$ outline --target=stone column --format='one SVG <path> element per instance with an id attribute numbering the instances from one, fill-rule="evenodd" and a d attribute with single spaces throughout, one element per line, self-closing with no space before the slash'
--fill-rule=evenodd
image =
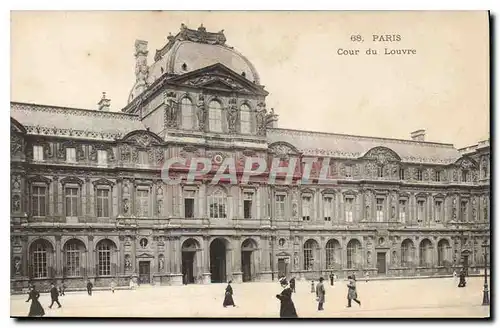
<path id="1" fill-rule="evenodd" d="M 57 278 L 59 278 L 63 276 L 63 260 L 62 256 L 63 256 L 61 241 L 61 235 L 56 235 L 55 238 L 55 271 L 56 269 L 55 276 Z"/>
<path id="2" fill-rule="evenodd" d="M 180 237 L 178 236 L 174 236 L 172 242 L 173 242 L 173 246 L 172 250 L 173 254 L 173 271 L 171 274 L 171 284 L 174 285 L 182 285 L 183 281 L 183 277 L 181 271 L 181 252 Z"/>
<path id="3" fill-rule="evenodd" d="M 132 266 L 131 270 L 133 274 L 138 274 L 137 269 L 137 260 L 136 256 L 137 240 L 137 236 L 135 235 L 133 236 L 132 237 L 132 247 L 131 262 Z M 132 202 L 131 203 L 132 205 Z"/>
<path id="4" fill-rule="evenodd" d="M 119 236 L 119 243 L 120 241 L 119 248 L 120 251 L 119 256 L 120 260 L 119 261 L 119 265 L 118 274 L 120 275 L 125 273 L 124 260 L 124 255 L 125 257 L 124 250 L 124 236 Z"/>
<path id="5" fill-rule="evenodd" d="M 202 266 L 203 284 L 208 284 L 211 282 L 210 263 L 210 255 L 209 240 L 209 236 L 203 236 L 202 253 L 203 257 L 202 262 L 203 260 Z"/>
<path id="6" fill-rule="evenodd" d="M 95 260 L 96 252 L 94 242 L 94 236 L 89 234 L 88 239 L 88 250 L 87 255 L 88 253 L 87 260 L 88 260 L 87 275 L 90 279 L 91 276 L 92 278 L 96 275 L 95 268 Z"/>
<path id="7" fill-rule="evenodd" d="M 241 259 L 241 237 L 239 236 L 235 236 L 233 242 L 233 258 L 232 256 L 233 261 L 232 270 L 233 282 L 238 283 L 242 282 L 242 278 Z"/>
<path id="8" fill-rule="evenodd" d="M 270 266 L 270 263 L 269 236 L 265 236 L 267 235 L 261 237 L 261 271 L 260 280 L 263 281 L 271 281 L 272 279 L 272 274 Z"/>

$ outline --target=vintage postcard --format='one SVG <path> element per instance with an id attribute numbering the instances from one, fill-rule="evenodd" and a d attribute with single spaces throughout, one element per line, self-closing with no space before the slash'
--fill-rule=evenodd
<path id="1" fill-rule="evenodd" d="M 490 191 L 490 17 L 487 11 L 228 12 L 108 11 L 11 12 L 10 195 L 11 317 L 267 318 L 387 318 L 462 317 L 489 318 L 491 196 Z"/>

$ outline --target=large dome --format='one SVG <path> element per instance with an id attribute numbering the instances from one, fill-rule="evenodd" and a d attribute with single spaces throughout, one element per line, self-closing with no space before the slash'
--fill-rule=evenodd
<path id="1" fill-rule="evenodd" d="M 179 75 L 218 63 L 222 64 L 255 84 L 260 84 L 260 78 L 255 68 L 249 60 L 231 47 L 225 44 L 226 39 L 222 31 L 216 33 L 208 32 L 202 25 L 196 30 L 189 29 L 183 23 L 179 32 L 176 36 L 168 35 L 168 42 L 163 48 L 156 51 L 153 64 L 146 68 L 143 61 L 147 54 L 147 42 L 143 41 L 137 41 L 136 46 L 136 58 L 141 61 L 136 67 L 136 72 L 148 71 L 142 78 L 138 76 L 129 97 L 129 102 L 139 95 L 142 91 L 166 73 L 171 74 Z"/>

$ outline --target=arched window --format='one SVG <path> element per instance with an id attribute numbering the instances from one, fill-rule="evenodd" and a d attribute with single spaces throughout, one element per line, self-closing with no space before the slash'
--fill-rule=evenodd
<path id="1" fill-rule="evenodd" d="M 314 240 L 310 239 L 305 242 L 304 247 L 304 270 L 313 270 L 314 266 L 314 261 L 319 259 L 314 259 L 315 251 L 317 247 L 317 242 Z"/>
<path id="2" fill-rule="evenodd" d="M 438 246 L 438 266 L 444 266 L 448 264 L 449 264 L 450 260 L 448 256 L 448 255 L 450 248 L 449 242 L 445 239 L 443 239 L 439 241 Z"/>
<path id="3" fill-rule="evenodd" d="M 100 241 L 97 247 L 97 255 L 98 273 L 97 271 L 98 276 L 111 276 L 111 266 L 112 264 L 111 257 L 114 246 L 111 241 L 105 239 L 105 240 Z"/>
<path id="4" fill-rule="evenodd" d="M 420 244 L 419 250 L 420 256 L 419 255 L 420 261 L 420 266 L 427 267 L 433 266 L 432 265 L 432 243 L 427 239 L 423 239 Z"/>
<path id="5" fill-rule="evenodd" d="M 333 239 L 332 239 L 327 242 L 326 247 L 326 263 L 327 269 L 332 269 L 336 267 L 341 265 L 341 253 L 340 244 L 337 240 Z"/>
<path id="6" fill-rule="evenodd" d="M 48 255 L 48 249 L 47 242 L 43 241 L 37 241 L 32 247 L 32 268 L 33 278 L 48 278 L 48 266 L 49 262 Z"/>
<path id="7" fill-rule="evenodd" d="M 413 259 L 414 256 L 413 251 L 413 243 L 411 240 L 407 239 L 402 242 L 401 247 L 401 266 L 406 267 L 407 267 L 411 266 Z"/>
<path id="8" fill-rule="evenodd" d="M 82 255 L 85 250 L 85 246 L 81 241 L 76 239 L 73 239 L 68 241 L 65 245 L 65 250 L 64 248 L 65 253 L 64 270 L 65 270 L 64 275 L 67 277 L 77 277 L 83 275 L 81 268 L 84 262 L 82 259 Z"/>
<path id="9" fill-rule="evenodd" d="M 215 132 L 223 132 L 222 125 L 222 111 L 221 104 L 217 101 L 211 101 L 209 104 L 209 127 L 210 131 Z"/>
<path id="10" fill-rule="evenodd" d="M 242 104 L 240 108 L 240 132 L 243 134 L 250 134 L 253 132 L 252 129 L 252 122 L 251 111 L 250 107 L 246 104 Z"/>
<path id="11" fill-rule="evenodd" d="M 192 103 L 190 99 L 186 97 L 184 97 L 181 101 L 181 108 L 182 128 L 185 129 L 192 129 L 193 127 L 193 107 Z"/>
<path id="12" fill-rule="evenodd" d="M 209 197 L 209 217 L 212 218 L 226 218 L 227 216 L 226 210 L 227 208 L 227 199 L 226 194 L 223 190 L 219 189 L 216 189 Z"/>
<path id="13" fill-rule="evenodd" d="M 361 246 L 360 242 L 356 239 L 351 239 L 347 245 L 347 268 L 350 269 L 355 268 L 359 265 L 361 264 Z"/>

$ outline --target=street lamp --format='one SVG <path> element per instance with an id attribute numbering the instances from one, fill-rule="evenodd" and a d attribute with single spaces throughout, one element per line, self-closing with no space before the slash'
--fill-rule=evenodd
<path id="1" fill-rule="evenodd" d="M 484 282 L 483 297 L 483 301 L 482 305 L 490 305 L 489 295 L 487 277 L 487 248 L 489 247 L 487 243 L 487 241 L 485 241 L 482 246 L 484 249 L 485 266 L 484 267 Z"/>

